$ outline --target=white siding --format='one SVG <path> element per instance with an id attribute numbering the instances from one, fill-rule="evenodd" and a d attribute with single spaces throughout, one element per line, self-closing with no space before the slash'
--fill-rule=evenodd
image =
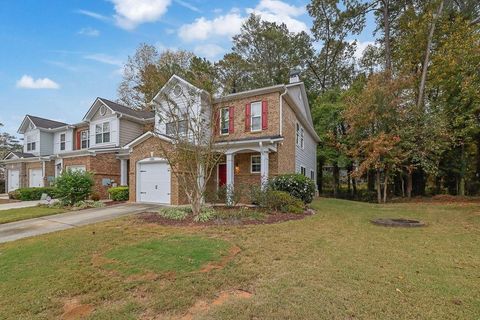
<path id="1" fill-rule="evenodd" d="M 64 131 L 54 133 L 53 144 L 53 150 L 55 154 L 67 152 L 69 152 L 73 150 L 73 140 L 74 142 L 73 135 L 73 129 L 69 129 Z M 60 137 L 61 133 L 66 135 L 65 140 L 66 138 L 65 150 L 60 150 Z"/>
<path id="2" fill-rule="evenodd" d="M 135 122 L 123 119 L 120 119 L 120 146 L 124 146 L 138 137 L 143 134 L 144 130 L 144 126 L 141 124 L 135 123 Z"/>
<path id="3" fill-rule="evenodd" d="M 306 167 L 306 176 L 310 178 L 310 173 L 313 169 L 315 181 L 316 181 L 316 163 L 317 149 L 317 145 L 315 141 L 308 131 L 304 130 L 304 146 L 303 150 L 300 145 L 296 145 L 295 160 L 295 169 L 297 173 L 301 173 L 301 166 Z"/>
<path id="4" fill-rule="evenodd" d="M 115 116 L 111 116 L 106 118 L 100 118 L 90 123 L 90 147 L 92 148 L 117 147 L 119 144 L 119 119 Z M 100 124 L 106 122 L 110 122 L 110 142 L 106 143 L 96 144 L 95 134 L 95 130 L 96 124 Z"/>
<path id="5" fill-rule="evenodd" d="M 40 130 L 38 129 L 34 129 L 29 131 L 25 132 L 24 137 L 24 153 L 31 153 L 38 156 L 40 153 Z M 35 142 L 36 146 L 35 150 L 33 151 L 28 151 L 27 148 L 27 143 L 32 143 L 30 142 Z"/>

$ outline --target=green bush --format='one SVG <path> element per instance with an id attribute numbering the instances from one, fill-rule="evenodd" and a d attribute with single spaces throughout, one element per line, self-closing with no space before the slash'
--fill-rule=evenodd
<path id="1" fill-rule="evenodd" d="M 263 192 L 263 195 L 260 200 L 260 206 L 267 208 L 271 210 L 278 211 L 286 213 L 294 213 L 298 214 L 304 212 L 304 203 L 299 199 L 292 196 L 288 193 L 283 191 L 269 190 Z"/>
<path id="2" fill-rule="evenodd" d="M 182 220 L 186 219 L 187 216 L 192 213 L 192 212 L 191 208 L 187 207 L 178 208 L 176 207 L 172 207 L 170 208 L 163 208 L 159 210 L 159 215 L 165 218 L 173 220 Z"/>
<path id="3" fill-rule="evenodd" d="M 315 186 L 314 181 L 300 174 L 284 174 L 286 175 L 281 175 L 274 178 L 269 182 L 269 187 L 273 190 L 279 191 L 283 191 L 288 193 L 292 196 L 301 200 L 306 204 L 312 202 L 315 191 Z"/>
<path id="4" fill-rule="evenodd" d="M 108 193 L 109 193 L 112 200 L 117 201 L 127 201 L 129 198 L 129 187 L 125 186 L 118 186 L 120 187 L 115 187 L 108 189 Z"/>
<path id="5" fill-rule="evenodd" d="M 67 170 L 64 170 L 60 176 L 55 180 L 55 186 L 57 190 L 57 196 L 64 204 L 69 205 L 73 205 L 78 202 L 87 199 L 91 195 L 94 184 L 93 174 L 87 172 Z"/>
<path id="6" fill-rule="evenodd" d="M 194 217 L 194 221 L 197 222 L 207 222 L 213 219 L 214 218 L 216 213 L 214 209 L 210 208 L 203 208 L 200 213 L 196 216 Z"/>
<path id="7" fill-rule="evenodd" d="M 74 204 L 73 209 L 74 210 L 86 209 L 91 208 L 98 208 L 105 207 L 105 205 L 104 203 L 100 201 L 87 200 L 83 200 Z"/>
<path id="8" fill-rule="evenodd" d="M 55 198 L 57 194 L 57 190 L 55 188 L 51 187 L 34 187 L 30 188 L 21 188 L 16 190 L 9 193 L 9 198 L 18 200 L 27 201 L 40 200 L 43 194 L 46 194 L 52 198 Z"/>

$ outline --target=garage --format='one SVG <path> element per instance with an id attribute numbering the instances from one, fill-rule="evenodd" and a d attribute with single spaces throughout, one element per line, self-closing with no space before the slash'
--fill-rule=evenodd
<path id="1" fill-rule="evenodd" d="M 43 174 L 42 169 L 29 169 L 29 187 L 43 187 Z"/>
<path id="2" fill-rule="evenodd" d="M 20 186 L 20 175 L 19 170 L 8 170 L 8 179 L 7 184 L 8 188 L 8 192 L 13 191 L 19 188 Z"/>
<path id="3" fill-rule="evenodd" d="M 158 160 L 159 161 L 146 160 L 148 161 L 138 163 L 137 170 L 137 201 L 141 202 L 170 204 L 171 182 L 171 178 L 169 166 L 166 161 Z"/>

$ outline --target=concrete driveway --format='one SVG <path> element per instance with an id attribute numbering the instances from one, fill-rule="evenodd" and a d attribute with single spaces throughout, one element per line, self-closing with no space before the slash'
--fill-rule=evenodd
<path id="1" fill-rule="evenodd" d="M 4 224 L 0 224 L 0 243 L 7 242 L 57 231 L 109 220 L 128 215 L 139 213 L 147 210 L 151 210 L 160 207 L 159 205 L 145 204 L 122 204 L 101 208 L 89 209 L 53 215 Z"/>

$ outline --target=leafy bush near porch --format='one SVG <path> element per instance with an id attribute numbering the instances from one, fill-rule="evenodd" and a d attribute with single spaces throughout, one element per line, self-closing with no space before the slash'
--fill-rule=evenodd
<path id="1" fill-rule="evenodd" d="M 279 191 L 283 191 L 288 193 L 292 196 L 301 200 L 306 204 L 312 202 L 315 191 L 315 186 L 314 181 L 300 174 L 284 174 L 286 175 L 281 175 L 274 178 L 269 182 L 269 187 L 273 190 Z"/>
<path id="2" fill-rule="evenodd" d="M 292 196 L 288 193 L 283 191 L 269 190 L 264 191 L 259 203 L 261 207 L 264 207 L 274 211 L 278 211 L 286 213 L 294 213 L 298 214 L 303 213 L 304 209 L 304 203 L 299 199 Z"/>
<path id="3" fill-rule="evenodd" d="M 64 204 L 73 206 L 76 203 L 80 201 L 85 200 L 91 195 L 94 184 L 93 174 L 87 172 L 67 170 L 64 170 L 60 176 L 55 180 L 55 186 L 57 190 L 57 196 Z"/>
<path id="4" fill-rule="evenodd" d="M 117 201 L 127 201 L 129 198 L 129 187 L 125 186 L 118 186 L 120 187 L 115 187 L 108 189 L 108 193 L 109 193 L 112 200 Z"/>
<path id="5" fill-rule="evenodd" d="M 33 187 L 31 188 L 21 188 L 16 190 L 9 193 L 9 198 L 12 199 L 24 201 L 28 201 L 39 200 L 41 199 L 42 194 L 46 194 L 52 198 L 56 198 L 57 192 L 56 188 L 50 187 Z"/>

